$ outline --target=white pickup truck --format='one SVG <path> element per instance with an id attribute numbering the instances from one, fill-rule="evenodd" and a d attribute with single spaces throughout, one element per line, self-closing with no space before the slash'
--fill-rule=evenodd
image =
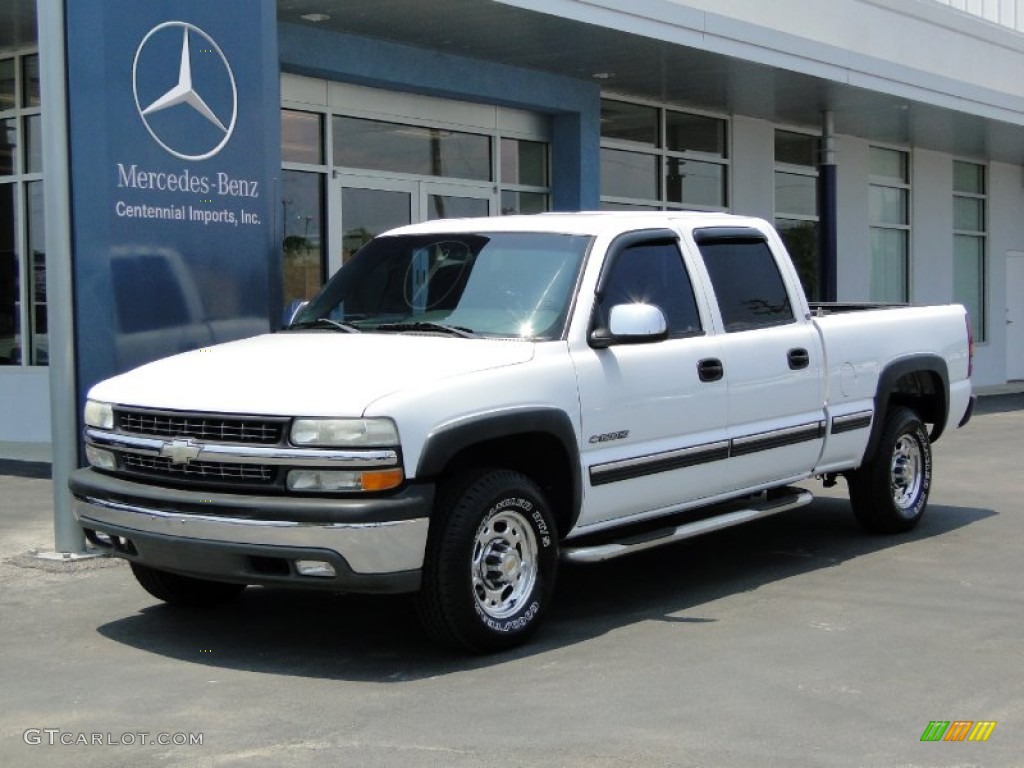
<path id="1" fill-rule="evenodd" d="M 234 597 L 248 585 L 307 587 L 353 592 L 417 592 L 420 617 L 432 638 L 470 651 L 493 651 L 525 641 L 548 611 L 560 559 L 592 563 L 808 504 L 812 495 L 792 484 L 818 476 L 828 485 L 845 475 L 855 516 L 872 533 L 912 529 L 925 511 L 933 472 L 930 446 L 946 428 L 965 425 L 972 411 L 970 326 L 963 307 L 810 307 L 778 234 L 763 220 L 721 214 L 665 213 L 587 213 L 438 221 L 393 230 L 367 244 L 281 332 L 179 354 L 102 382 L 91 388 L 84 413 L 87 466 L 71 475 L 76 517 L 93 545 L 128 560 L 137 579 L 153 596 L 173 604 L 208 605 Z"/>

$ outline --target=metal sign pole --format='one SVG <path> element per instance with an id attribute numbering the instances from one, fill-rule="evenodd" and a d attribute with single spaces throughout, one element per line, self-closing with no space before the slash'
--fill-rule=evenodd
<path id="1" fill-rule="evenodd" d="M 69 169 L 65 53 L 65 25 L 63 0 L 37 0 L 37 15 L 41 90 L 43 162 L 45 173 L 44 193 L 47 271 L 46 275 L 49 348 L 49 368 L 55 548 L 58 557 L 74 557 L 87 553 L 84 536 L 73 515 L 67 481 L 71 472 L 78 464 L 77 408 L 75 390 L 75 347 L 73 315 L 72 256 L 70 225 Z"/>

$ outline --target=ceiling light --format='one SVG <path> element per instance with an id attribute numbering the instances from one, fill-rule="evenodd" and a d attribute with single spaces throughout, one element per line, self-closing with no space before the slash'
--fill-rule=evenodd
<path id="1" fill-rule="evenodd" d="M 313 23 L 318 23 L 326 21 L 330 19 L 329 15 L 321 13 L 308 13 L 301 16 L 302 19 Z"/>

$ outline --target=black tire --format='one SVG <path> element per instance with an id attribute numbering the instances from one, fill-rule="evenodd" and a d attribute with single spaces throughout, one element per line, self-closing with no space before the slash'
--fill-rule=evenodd
<path id="1" fill-rule="evenodd" d="M 193 578 L 155 569 L 132 561 L 130 566 L 138 583 L 152 596 L 174 606 L 190 608 L 207 608 L 227 602 L 237 597 L 245 588 L 245 584 L 226 583 Z"/>
<path id="2" fill-rule="evenodd" d="M 513 470 L 481 470 L 457 478 L 441 491 L 428 541 L 417 610 L 428 634 L 438 643 L 457 650 L 484 653 L 510 648 L 525 642 L 537 628 L 551 601 L 558 564 L 558 537 L 551 510 L 541 490 L 526 476 Z"/>
<path id="3" fill-rule="evenodd" d="M 855 516 L 868 532 L 888 534 L 908 531 L 916 526 L 924 513 L 929 495 L 932 476 L 932 462 L 931 445 L 926 427 L 914 411 L 905 407 L 894 407 L 886 414 L 879 442 L 873 456 L 857 470 L 847 474 L 850 497 Z"/>

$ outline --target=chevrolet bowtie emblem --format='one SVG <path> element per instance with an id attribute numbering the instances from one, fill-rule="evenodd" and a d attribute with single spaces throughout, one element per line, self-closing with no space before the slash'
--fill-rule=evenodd
<path id="1" fill-rule="evenodd" d="M 164 443 L 160 450 L 160 456 L 171 459 L 172 464 L 183 464 L 187 465 L 190 461 L 195 460 L 201 453 L 202 447 L 190 440 L 175 440 L 168 443 Z"/>

